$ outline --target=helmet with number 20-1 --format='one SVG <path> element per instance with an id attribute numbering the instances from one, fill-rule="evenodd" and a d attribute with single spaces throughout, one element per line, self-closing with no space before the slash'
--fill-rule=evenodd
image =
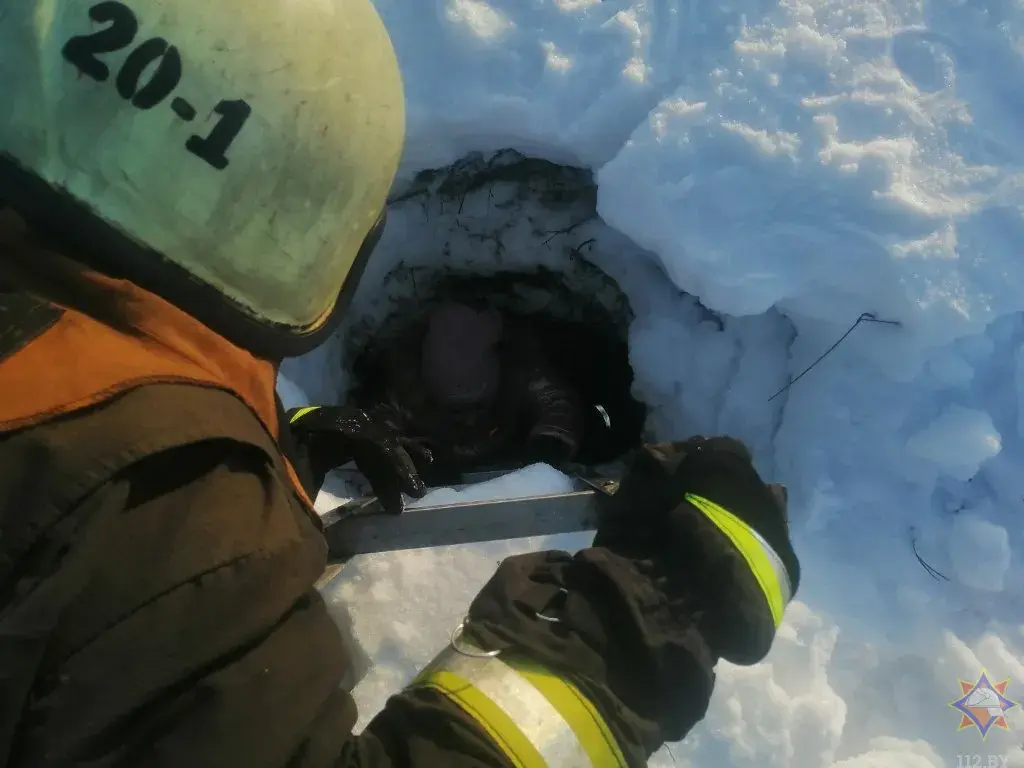
<path id="1" fill-rule="evenodd" d="M 382 228 L 386 199 L 401 156 L 405 118 L 401 78 L 390 39 L 370 0 L 20 0 L 0 13 L 0 72 L 6 114 L 0 118 L 0 196 L 30 220 L 73 242 L 75 252 L 91 267 L 128 278 L 176 304 L 241 345 L 270 356 L 302 353 L 324 337 L 350 294 Z"/>

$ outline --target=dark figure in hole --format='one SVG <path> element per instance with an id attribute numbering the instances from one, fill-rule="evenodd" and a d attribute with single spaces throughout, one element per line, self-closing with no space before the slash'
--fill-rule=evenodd
<path id="1" fill-rule="evenodd" d="M 487 466 L 520 466 L 543 461 L 557 466 L 575 458 L 580 448 L 583 424 L 581 396 L 562 374 L 546 349 L 540 326 L 527 319 L 490 308 L 480 309 L 448 300 L 430 309 L 425 319 L 381 354 L 378 389 L 369 395 L 373 401 L 362 403 L 377 421 L 389 424 L 397 433 L 431 451 L 435 461 L 421 469 L 429 483 L 456 482 L 459 473 Z"/>

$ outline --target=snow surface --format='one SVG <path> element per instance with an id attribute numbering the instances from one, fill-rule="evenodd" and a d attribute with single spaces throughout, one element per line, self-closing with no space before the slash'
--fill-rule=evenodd
<path id="1" fill-rule="evenodd" d="M 549 246 L 523 225 L 507 230 L 505 253 L 488 256 L 481 237 L 452 236 L 452 224 L 480 227 L 497 215 L 479 199 L 464 208 L 407 204 L 397 209 L 353 306 L 355 316 L 379 311 L 382 278 L 397 262 L 507 264 L 564 262 L 562 244 L 594 239 L 587 256 L 619 282 L 637 313 L 629 332 L 637 395 L 653 406 L 648 429 L 657 438 L 680 438 L 696 432 L 730 432 L 750 441 L 764 476 L 789 485 L 794 538 L 804 567 L 802 588 L 765 663 L 748 669 L 722 664 L 708 716 L 685 741 L 655 755 L 652 766 L 958 766 L 957 754 L 1001 755 L 1024 767 L 1024 706 L 1009 712 L 1010 732 L 993 729 L 983 743 L 975 729 L 958 732 L 959 679 L 1010 679 L 1008 698 L 1024 698 L 1024 612 L 1021 514 L 1024 509 L 1024 141 L 1024 4 L 1019 0 L 735 0 L 711 3 L 680 0 L 376 0 L 404 68 L 408 104 L 408 140 L 402 178 L 479 151 L 507 148 L 596 171 L 600 217 Z M 472 598 L 503 556 L 527 549 L 586 546 L 581 535 L 359 558 L 324 593 L 340 616 L 351 610 L 355 635 L 375 666 L 355 690 L 364 723 L 443 646 Z M 345 387 L 338 341 L 285 364 L 279 389 L 288 404 L 337 401 Z M 864 323 L 825 361 L 778 399 L 767 399 L 829 347 L 865 312 L 900 325 Z M 555 488 L 562 480 L 533 468 L 516 480 L 522 492 Z M 727 317 L 721 329 L 678 287 Z"/>

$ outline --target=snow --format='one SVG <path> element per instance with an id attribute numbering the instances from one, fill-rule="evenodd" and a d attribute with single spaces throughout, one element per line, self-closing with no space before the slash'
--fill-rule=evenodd
<path id="1" fill-rule="evenodd" d="M 963 482 L 969 481 L 978 471 L 984 461 L 999 454 L 1001 447 L 1001 438 L 987 412 L 963 407 L 958 405 L 950 405 L 924 429 L 911 437 L 906 446 L 910 453 L 933 464 L 938 471 Z"/>
<path id="2" fill-rule="evenodd" d="M 990 522 L 976 510 L 972 513 L 958 515 L 953 522 L 950 552 L 955 573 L 962 583 L 976 589 L 999 592 L 1004 588 L 1005 576 L 1010 567 L 1011 555 L 1008 532 L 1004 527 Z"/>
<path id="3" fill-rule="evenodd" d="M 655 755 L 651 765 L 816 766 L 958 766 L 958 754 L 998 755 L 1024 767 L 1022 706 L 1007 713 L 1011 731 L 958 731 L 959 680 L 1010 679 L 1008 698 L 1024 696 L 1024 607 L 1020 517 L 1024 500 L 1024 150 L 1024 5 L 1018 0 L 736 0 L 708 4 L 675 0 L 376 0 L 402 63 L 408 98 L 408 139 L 400 183 L 476 151 L 515 150 L 596 172 L 599 217 L 550 242 L 528 220 L 550 233 L 574 223 L 571 216 L 527 201 L 510 220 L 477 194 L 460 206 L 412 202 L 397 207 L 352 308 L 352 318 L 380 315 L 390 290 L 382 281 L 394 265 L 468 264 L 485 271 L 516 264 L 565 265 L 565 248 L 593 239 L 585 255 L 620 283 L 637 314 L 629 330 L 636 395 L 652 405 L 647 427 L 656 439 L 728 431 L 750 442 L 763 475 L 789 485 L 793 536 L 804 567 L 802 587 L 766 662 L 749 670 L 723 664 L 708 716 L 685 741 Z M 538 548 L 585 546 L 582 535 L 363 557 L 349 564 L 324 594 L 375 664 L 355 690 L 364 723 L 438 651 L 502 556 Z M 283 368 L 280 391 L 288 404 L 336 401 L 345 392 L 342 345 L 336 340 Z M 897 324 L 863 323 L 810 373 L 770 403 L 768 399 L 836 342 L 864 312 Z M 557 489 L 559 479 L 533 468 L 488 493 Z M 492 249 L 486 235 L 500 229 L 505 249 Z M 721 329 L 703 308 L 723 314 Z"/>

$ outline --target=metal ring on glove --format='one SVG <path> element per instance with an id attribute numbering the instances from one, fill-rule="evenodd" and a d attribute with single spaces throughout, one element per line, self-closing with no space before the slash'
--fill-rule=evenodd
<path id="1" fill-rule="evenodd" d="M 544 621 L 551 623 L 560 623 L 562 619 L 555 617 L 548 616 L 539 612 L 535 612 L 535 617 Z M 564 596 L 568 596 L 568 591 L 564 588 L 559 588 L 560 593 Z"/>
<path id="2" fill-rule="evenodd" d="M 501 653 L 500 649 L 491 651 L 473 650 L 468 650 L 464 647 L 460 647 L 459 643 L 464 631 L 469 618 L 464 618 L 453 630 L 450 637 L 450 644 L 455 651 L 462 655 L 474 658 L 493 658 Z"/>

